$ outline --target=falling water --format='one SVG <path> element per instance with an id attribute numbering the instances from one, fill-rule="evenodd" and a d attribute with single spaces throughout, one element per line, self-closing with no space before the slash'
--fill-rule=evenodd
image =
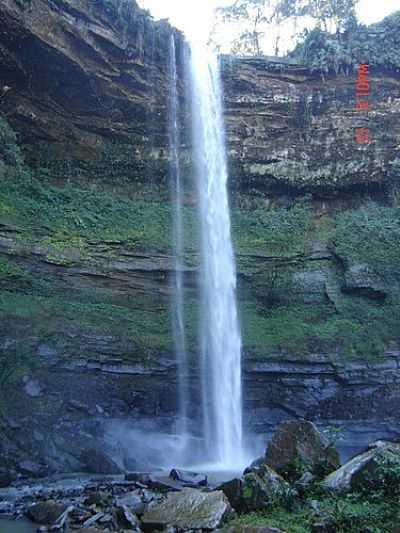
<path id="1" fill-rule="evenodd" d="M 200 201 L 202 277 L 201 281 L 202 299 L 202 390 L 205 438 L 208 460 L 225 468 L 235 468 L 243 461 L 242 444 L 241 352 L 241 340 L 238 321 L 235 293 L 236 287 L 236 275 L 232 242 L 227 187 L 227 168 L 222 109 L 222 100 L 218 61 L 212 52 L 199 39 L 191 42 L 191 57 L 193 136 L 195 163 Z"/>
<path id="2" fill-rule="evenodd" d="M 172 33 L 170 44 L 170 87 L 169 120 L 170 171 L 170 175 L 174 209 L 174 222 L 173 226 L 175 247 L 175 265 L 173 315 L 173 323 L 175 346 L 178 368 L 178 395 L 179 407 L 178 434 L 181 439 L 182 448 L 185 448 L 187 439 L 187 414 L 189 397 L 188 396 L 188 367 L 184 321 L 183 273 L 183 263 L 184 249 L 182 215 L 182 194 L 181 171 L 179 155 L 180 140 L 179 125 L 179 107 L 177 83 L 177 75 L 175 41 L 174 35 Z"/>

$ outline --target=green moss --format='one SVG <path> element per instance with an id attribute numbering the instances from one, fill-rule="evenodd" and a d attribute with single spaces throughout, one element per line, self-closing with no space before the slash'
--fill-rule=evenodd
<path id="1" fill-rule="evenodd" d="M 168 204 L 153 201 L 125 199 L 111 194 L 109 190 L 83 188 L 71 185 L 61 188 L 42 183 L 33 178 L 29 180 L 3 180 L 0 189 L 0 206 L 4 206 L 0 214 L 0 221 L 17 224 L 25 229 L 23 237 L 34 239 L 41 234 L 44 244 L 49 243 L 61 250 L 70 247 L 84 248 L 88 240 L 118 240 L 128 243 L 131 247 L 164 250 L 169 249 L 170 233 L 170 210 Z"/>
<path id="2" fill-rule="evenodd" d="M 21 267 L 13 261 L 5 257 L 0 257 L 0 287 L 4 285 L 8 287 L 12 284 L 22 287 L 30 286 L 32 283 L 32 278 L 31 274 L 27 272 Z"/>
<path id="3" fill-rule="evenodd" d="M 334 353 L 338 350 L 349 358 L 374 358 L 381 355 L 389 343 L 400 338 L 400 316 L 398 303 L 390 301 L 383 303 L 366 302 L 362 299 L 345 298 L 343 311 L 339 314 L 328 304 L 298 305 L 280 306 L 268 309 L 250 303 L 245 306 L 242 313 L 242 322 L 245 348 L 252 352 L 261 356 L 276 351 L 287 351 L 296 354 L 305 354 L 311 351 L 325 350 Z"/>
<path id="4" fill-rule="evenodd" d="M 172 347 L 169 312 L 168 306 L 160 305 L 156 308 L 146 309 L 145 305 L 139 310 L 127 303 L 127 306 L 114 304 L 110 302 L 95 302 L 74 300 L 72 295 L 55 294 L 51 296 L 43 296 L 47 290 L 44 286 L 44 290 L 30 294 L 24 294 L 5 291 L 0 292 L 0 320 L 17 321 L 22 319 L 28 320 L 37 335 L 44 338 L 53 337 L 61 340 L 68 331 L 78 331 L 101 335 L 112 335 L 120 339 L 125 340 L 135 354 L 139 354 L 143 361 L 148 357 L 156 355 L 163 351 L 169 351 Z"/>
<path id="5" fill-rule="evenodd" d="M 391 276 L 397 270 L 394 266 L 400 264 L 400 207 L 381 206 L 371 203 L 361 208 L 353 211 L 347 211 L 338 215 L 336 219 L 336 225 L 333 237 L 333 242 L 336 252 L 343 260 L 348 267 L 354 264 L 367 264 L 373 272 L 384 279 Z"/>
<path id="6" fill-rule="evenodd" d="M 0 184 L 0 222 L 17 225 L 25 230 L 18 238 L 28 241 L 35 241 L 52 249 L 54 253 L 50 255 L 56 258 L 74 250 L 85 256 L 90 242 L 119 242 L 134 250 L 166 253 L 172 250 L 172 214 L 168 196 L 160 195 L 158 187 L 154 191 L 148 190 L 147 195 L 137 193 L 136 186 L 132 188 L 127 187 L 123 192 L 99 185 L 87 187 L 68 184 L 60 188 L 26 175 L 23 179 L 5 179 Z M 197 248 L 197 217 L 193 208 L 184 207 L 184 212 L 186 251 L 190 252 Z"/>
<path id="7" fill-rule="evenodd" d="M 346 294 L 342 289 L 347 268 L 356 264 L 367 264 L 379 280 L 392 280 L 400 260 L 400 207 L 371 204 L 333 216 L 315 217 L 315 210 L 309 198 L 300 199 L 288 206 L 271 206 L 266 199 L 238 197 L 233 211 L 232 226 L 240 270 L 249 290 L 243 293 L 249 301 L 240 303 L 245 351 L 264 357 L 280 350 L 302 355 L 314 350 L 340 351 L 348 357 L 380 356 L 390 341 L 400 339 L 400 318 L 398 298 L 391 296 L 381 301 Z M 171 222 L 173 217 L 167 189 L 126 181 L 112 185 L 103 183 L 54 185 L 46 177 L 30 175 L 25 168 L 18 176 L 8 175 L 0 181 L 0 222 L 21 227 L 17 237 L 29 252 L 37 245 L 50 263 L 66 267 L 97 262 L 100 249 L 101 260 L 118 258 L 122 249 L 149 254 L 167 254 L 173 251 Z M 41 335 L 62 335 L 67 327 L 91 330 L 125 339 L 143 356 L 172 349 L 170 309 L 167 296 L 157 308 L 159 294 L 149 294 L 147 302 L 140 300 L 139 291 L 135 290 L 136 304 L 118 299 L 111 301 L 97 285 L 89 295 L 82 288 L 68 292 L 61 279 L 39 279 L 27 272 L 13 258 L 0 261 L 0 282 L 9 291 L 1 294 L 0 311 L 2 318 L 27 319 Z M 313 269 L 320 270 L 327 278 L 335 280 L 335 304 L 330 303 L 323 287 L 317 286 L 318 297 L 310 304 L 304 296 L 312 291 L 314 280 L 307 278 L 304 287 L 294 284 L 296 273 L 308 273 Z M 196 208 L 184 207 L 184 219 L 186 257 L 190 265 L 198 263 L 197 212 Z M 196 352 L 197 345 L 198 304 L 194 297 L 184 302 L 188 335 L 188 346 Z M 313 243 L 329 241 L 339 260 L 310 258 Z M 125 147 L 112 146 L 105 155 L 123 171 Z M 16 148 L 15 136 L 6 131 L 12 152 Z M 316 284 L 325 282 L 316 276 Z"/>
<path id="8" fill-rule="evenodd" d="M 254 210 L 234 209 L 232 214 L 233 236 L 238 254 L 290 256 L 305 253 L 307 245 L 307 238 L 313 227 L 313 218 L 311 206 L 301 201 L 288 208 L 259 208 Z"/>

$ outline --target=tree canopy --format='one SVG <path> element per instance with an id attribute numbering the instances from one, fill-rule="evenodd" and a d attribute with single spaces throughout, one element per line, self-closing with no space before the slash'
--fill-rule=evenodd
<path id="1" fill-rule="evenodd" d="M 235 0 L 231 5 L 219 9 L 218 14 L 224 23 L 237 23 L 240 28 L 238 35 L 233 39 L 231 52 L 238 54 L 260 55 L 262 51 L 261 40 L 272 26 L 278 27 L 284 22 L 290 20 L 296 22 L 303 17 L 314 21 L 315 27 L 327 32 L 340 32 L 352 21 L 356 20 L 355 9 L 358 0 Z M 276 55 L 279 52 L 279 31 L 275 37 L 274 47 Z"/>

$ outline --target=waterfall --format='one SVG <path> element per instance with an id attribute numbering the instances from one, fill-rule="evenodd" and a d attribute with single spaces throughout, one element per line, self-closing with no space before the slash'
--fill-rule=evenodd
<path id="1" fill-rule="evenodd" d="M 224 468 L 235 468 L 243 461 L 242 444 L 241 338 L 238 321 L 236 301 L 236 274 L 232 242 L 227 186 L 228 177 L 225 145 L 221 89 L 218 60 L 210 50 L 199 40 L 192 40 L 191 45 L 191 69 L 194 161 L 200 206 L 201 253 L 201 357 L 202 403 L 207 460 Z"/>
<path id="2" fill-rule="evenodd" d="M 175 40 L 173 33 L 170 42 L 170 85 L 169 108 L 169 136 L 170 158 L 170 179 L 173 205 L 174 209 L 173 234 L 175 245 L 175 265 L 173 309 L 173 326 L 175 347 L 178 370 L 178 398 L 179 408 L 177 433 L 180 438 L 181 450 L 186 448 L 188 432 L 187 427 L 187 415 L 189 398 L 188 389 L 188 365 L 184 321 L 183 269 L 184 255 L 183 225 L 182 218 L 182 192 L 181 171 L 179 155 L 180 142 L 179 119 L 179 106 L 177 82 L 177 74 Z"/>

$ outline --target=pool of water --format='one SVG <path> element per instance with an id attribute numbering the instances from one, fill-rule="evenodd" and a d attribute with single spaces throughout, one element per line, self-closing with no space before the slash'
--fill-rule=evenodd
<path id="1" fill-rule="evenodd" d="M 16 520 L 6 519 L 0 518 L 0 533 L 35 533 L 37 530 L 37 526 L 36 526 L 30 522 L 23 520 Z"/>

